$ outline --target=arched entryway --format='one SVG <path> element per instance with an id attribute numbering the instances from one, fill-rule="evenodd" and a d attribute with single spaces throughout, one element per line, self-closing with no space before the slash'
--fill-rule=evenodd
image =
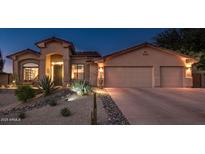
<path id="1" fill-rule="evenodd" d="M 64 73 L 64 69 L 63 56 L 59 54 L 50 54 L 52 55 L 48 55 L 47 58 L 47 70 L 48 74 L 53 82 L 54 82 L 55 86 L 61 86 L 63 85 Z"/>

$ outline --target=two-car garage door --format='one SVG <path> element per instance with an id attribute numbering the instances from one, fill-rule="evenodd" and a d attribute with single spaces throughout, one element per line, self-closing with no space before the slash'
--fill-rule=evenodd
<path id="1" fill-rule="evenodd" d="M 105 67 L 105 87 L 152 87 L 152 67 Z"/>
<path id="2" fill-rule="evenodd" d="M 152 78 L 156 78 L 153 73 L 153 67 L 105 67 L 105 87 L 155 87 L 154 79 Z M 160 87 L 182 87 L 183 85 L 183 67 L 160 67 Z"/>

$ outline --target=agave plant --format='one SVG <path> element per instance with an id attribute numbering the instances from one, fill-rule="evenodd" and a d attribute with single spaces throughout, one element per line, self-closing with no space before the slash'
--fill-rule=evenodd
<path id="1" fill-rule="evenodd" d="M 90 84 L 84 80 L 78 80 L 74 81 L 71 85 L 71 90 L 75 92 L 79 95 L 85 95 L 89 93 L 90 91 L 91 93 L 92 88 Z"/>
<path id="2" fill-rule="evenodd" d="M 44 93 L 44 95 L 49 95 L 54 89 L 54 82 L 51 80 L 52 79 L 47 76 L 45 76 L 40 80 L 39 85 L 40 89 L 42 89 Z"/>

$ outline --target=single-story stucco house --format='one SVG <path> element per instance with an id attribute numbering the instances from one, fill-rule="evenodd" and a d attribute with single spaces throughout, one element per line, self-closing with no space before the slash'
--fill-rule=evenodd
<path id="1" fill-rule="evenodd" d="M 53 37 L 37 42 L 36 45 L 40 48 L 40 52 L 29 49 L 23 50 L 7 56 L 9 58 L 13 61 L 13 73 L 16 78 L 16 82 L 23 83 L 32 83 L 46 75 L 50 77 L 54 81 L 55 85 L 69 85 L 72 80 L 87 80 L 91 85 L 98 86 L 100 85 L 106 87 L 192 87 L 192 64 L 196 63 L 197 61 L 191 57 L 166 49 L 147 43 L 141 44 L 103 57 L 97 52 L 89 51 L 81 52 L 77 52 L 71 42 L 59 38 Z"/>

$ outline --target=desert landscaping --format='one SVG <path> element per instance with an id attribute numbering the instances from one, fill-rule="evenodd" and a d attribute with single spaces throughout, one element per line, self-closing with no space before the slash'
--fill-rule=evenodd
<path id="1" fill-rule="evenodd" d="M 68 88 L 59 88 L 49 95 L 45 97 L 41 94 L 38 95 L 27 102 L 23 102 L 19 101 L 15 95 L 15 89 L 0 89 L 0 120 L 1 118 L 0 124 L 3 125 L 49 125 L 88 125 L 92 124 L 91 119 L 91 112 L 93 109 L 94 94 L 90 93 L 86 95 L 78 95 L 77 93 L 73 92 Z M 97 106 L 97 125 L 114 124 L 129 124 L 129 123 L 115 104 L 105 90 L 96 88 L 94 90 L 97 94 L 96 102 Z M 64 116 L 61 111 L 66 108 L 69 110 L 69 116 Z"/>

